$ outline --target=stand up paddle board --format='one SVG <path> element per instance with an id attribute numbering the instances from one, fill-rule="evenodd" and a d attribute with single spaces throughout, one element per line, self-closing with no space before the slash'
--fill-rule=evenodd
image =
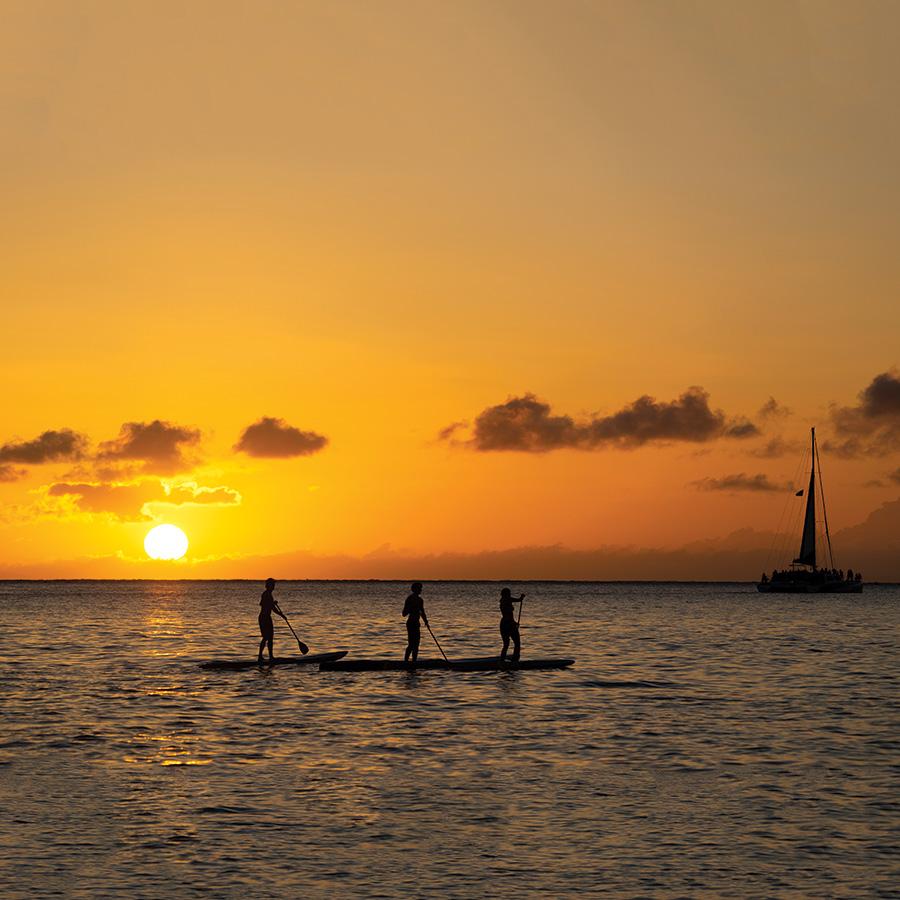
<path id="1" fill-rule="evenodd" d="M 211 660 L 200 664 L 200 669 L 213 670 L 247 670 L 255 668 L 267 668 L 271 666 L 298 665 L 307 665 L 327 663 L 339 660 L 346 655 L 348 651 L 331 652 L 288 657 L 276 657 L 271 664 L 266 657 L 262 663 L 257 660 Z"/>
<path id="2" fill-rule="evenodd" d="M 574 664 L 575 660 L 563 658 L 537 659 L 522 659 L 514 663 L 508 660 L 501 661 L 498 657 L 459 659 L 446 661 L 440 658 L 419 659 L 415 664 L 403 662 L 402 660 L 376 659 L 351 659 L 321 662 L 320 671 L 345 672 L 372 671 L 408 671 L 431 670 L 474 671 L 504 671 L 554 669 L 566 668 Z"/>

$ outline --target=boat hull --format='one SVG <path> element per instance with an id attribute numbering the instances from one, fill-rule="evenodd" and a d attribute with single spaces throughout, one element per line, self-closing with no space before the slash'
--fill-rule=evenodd
<path id="1" fill-rule="evenodd" d="M 757 583 L 757 590 L 762 593 L 800 593 L 811 594 L 834 593 L 861 593 L 863 589 L 863 582 L 840 581 L 820 582 L 788 581 L 771 581 L 766 583 Z"/>

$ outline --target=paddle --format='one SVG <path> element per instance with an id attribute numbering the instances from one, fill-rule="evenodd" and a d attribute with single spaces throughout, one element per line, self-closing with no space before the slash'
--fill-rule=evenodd
<path id="1" fill-rule="evenodd" d="M 309 652 L 308 646 L 301 641 L 294 630 L 286 616 L 282 612 L 282 615 L 285 621 L 298 643 L 298 646 L 302 654 L 305 655 Z"/>
<path id="2" fill-rule="evenodd" d="M 449 662 L 440 644 L 434 634 L 429 624 L 426 621 L 426 626 L 433 639 L 445 661 Z"/>
<path id="3" fill-rule="evenodd" d="M 519 600 L 520 606 L 518 616 L 516 622 L 517 626 L 519 625 L 521 618 L 522 612 L 522 608 L 524 604 L 524 593 Z"/>

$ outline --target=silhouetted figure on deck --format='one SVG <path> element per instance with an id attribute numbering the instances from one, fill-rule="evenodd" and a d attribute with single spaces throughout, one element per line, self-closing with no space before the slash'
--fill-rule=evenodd
<path id="1" fill-rule="evenodd" d="M 259 626 L 262 637 L 259 646 L 258 659 L 261 664 L 263 660 L 263 650 L 267 645 L 269 661 L 273 660 L 273 650 L 274 624 L 272 618 L 272 611 L 287 621 L 286 617 L 280 609 L 273 595 L 273 591 L 276 583 L 274 579 L 268 578 L 265 584 L 265 590 L 262 594 L 260 601 Z"/>
<path id="2" fill-rule="evenodd" d="M 422 584 L 417 582 L 411 585 L 411 592 L 405 602 L 403 609 L 403 615 L 406 619 L 406 625 L 408 637 L 408 642 L 404 656 L 404 662 L 409 662 L 411 658 L 414 665 L 417 660 L 421 634 L 420 619 L 428 626 L 428 621 L 421 595 L 422 589 Z"/>
<path id="3" fill-rule="evenodd" d="M 505 660 L 511 638 L 515 647 L 510 661 L 517 662 L 520 656 L 521 646 L 519 627 L 514 614 L 513 603 L 521 603 L 525 595 L 523 594 L 517 599 L 512 598 L 510 588 L 503 588 L 501 592 L 500 607 L 501 612 L 500 631 L 503 640 L 503 644 L 500 659 Z"/>

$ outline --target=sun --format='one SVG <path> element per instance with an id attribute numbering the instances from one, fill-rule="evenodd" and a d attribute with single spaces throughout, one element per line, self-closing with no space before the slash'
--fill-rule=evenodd
<path id="1" fill-rule="evenodd" d="M 187 551 L 189 542 L 187 536 L 179 527 L 169 524 L 163 524 L 154 527 L 147 534 L 144 541 L 144 548 L 149 557 L 158 560 L 174 560 L 182 558 Z"/>

